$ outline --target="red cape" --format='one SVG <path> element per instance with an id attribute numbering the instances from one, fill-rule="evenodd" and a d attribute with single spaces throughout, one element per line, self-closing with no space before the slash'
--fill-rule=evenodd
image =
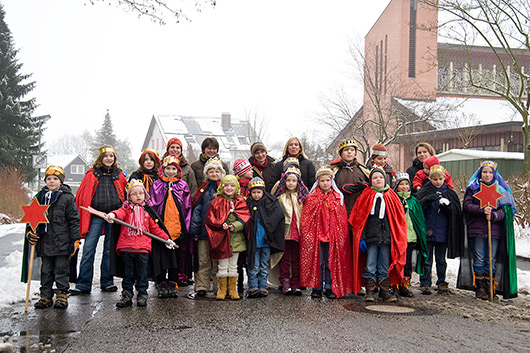
<path id="1" fill-rule="evenodd" d="M 392 189 L 388 189 L 384 194 L 385 205 L 391 233 L 391 259 L 389 269 L 389 276 L 392 285 L 396 285 L 401 284 L 403 276 L 404 267 L 406 262 L 407 236 L 407 228 L 405 215 L 402 203 L 397 195 Z M 371 187 L 367 187 L 358 198 L 350 215 L 349 221 L 352 226 L 353 240 L 353 250 L 352 254 L 353 260 L 353 290 L 355 294 L 361 289 L 362 283 L 362 275 L 364 271 L 365 263 L 365 256 L 359 256 L 359 244 L 364 227 L 371 210 L 376 192 Z"/>
<path id="2" fill-rule="evenodd" d="M 329 232 L 329 264 L 332 281 L 332 291 L 338 298 L 352 292 L 351 261 L 351 250 L 348 230 L 347 213 L 345 206 L 340 204 L 340 196 L 335 190 L 330 190 L 326 196 L 319 187 L 313 192 L 309 194 L 304 205 L 301 218 L 300 257 L 300 281 L 302 286 L 314 288 L 318 288 L 322 282 L 320 275 L 320 235 Z"/>
<path id="3" fill-rule="evenodd" d="M 87 211 L 79 207 L 87 207 L 91 206 L 93 196 L 94 196 L 99 180 L 94 174 L 95 168 L 90 168 L 85 175 L 76 194 L 76 203 L 80 216 L 80 232 L 81 238 L 84 238 L 88 232 L 91 218 L 91 214 Z M 120 170 L 118 179 L 113 181 L 115 187 L 119 198 L 123 203 L 125 200 L 125 188 L 127 181 L 124 174 Z"/>
<path id="4" fill-rule="evenodd" d="M 219 259 L 230 258 L 232 254 L 230 243 L 230 239 L 229 230 L 223 229 L 222 224 L 225 222 L 232 211 L 231 208 L 230 201 L 221 196 L 216 196 L 210 204 L 205 221 L 206 229 L 208 233 L 210 245 L 210 254 L 213 259 Z M 241 221 L 245 226 L 244 234 L 246 234 L 246 230 L 251 217 L 245 199 L 239 195 L 233 198 L 234 206 L 234 212 L 239 221 Z"/>

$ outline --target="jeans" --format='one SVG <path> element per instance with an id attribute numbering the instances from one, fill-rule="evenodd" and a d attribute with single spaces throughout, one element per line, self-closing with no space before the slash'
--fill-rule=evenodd
<path id="1" fill-rule="evenodd" d="M 122 285 L 123 291 L 127 292 L 132 299 L 133 295 L 133 285 L 135 285 L 137 292 L 137 298 L 147 298 L 148 280 L 147 271 L 149 254 L 143 253 L 122 252 L 120 255 L 124 268 L 124 275 Z"/>
<path id="2" fill-rule="evenodd" d="M 257 288 L 261 290 L 267 290 L 267 279 L 269 271 L 270 247 L 265 247 L 256 249 L 255 254 L 254 264 L 252 268 L 248 272 L 248 286 L 249 290 Z"/>
<path id="3" fill-rule="evenodd" d="M 321 282 L 319 288 L 314 288 L 314 289 L 322 291 L 324 286 L 325 289 L 331 289 L 332 282 L 330 270 L 329 265 L 329 242 L 320 242 L 320 272 L 321 270 L 320 277 Z"/>
<path id="4" fill-rule="evenodd" d="M 488 239 L 481 237 L 473 237 L 469 238 L 472 251 L 473 255 L 473 271 L 476 273 L 483 273 L 489 275 L 489 258 Z M 492 257 L 492 273 L 494 277 L 496 270 L 496 257 L 499 243 L 499 239 L 491 237 Z"/>
<path id="5" fill-rule="evenodd" d="M 105 229 L 103 255 L 101 265 L 101 276 L 100 280 L 101 288 L 105 288 L 114 285 L 113 278 L 110 274 L 110 243 L 111 229 L 112 225 L 101 218 L 92 215 L 90 223 L 89 230 L 84 240 L 83 247 L 82 257 L 80 265 L 79 275 L 77 281 L 76 288 L 83 291 L 90 291 L 92 286 L 95 254 L 98 241 L 103 229 Z"/>
<path id="6" fill-rule="evenodd" d="M 370 243 L 372 244 L 367 244 L 365 272 L 363 273 L 362 277 L 366 279 L 372 279 L 375 281 L 381 282 L 388 277 L 389 268 L 390 260 L 390 244 L 378 243 Z"/>
<path id="7" fill-rule="evenodd" d="M 48 298 L 53 298 L 54 293 L 52 288 L 55 281 L 58 290 L 66 293 L 69 289 L 69 255 L 60 255 L 58 256 L 42 256 L 41 275 L 41 285 L 40 289 L 41 297 Z"/>
<path id="8" fill-rule="evenodd" d="M 427 241 L 428 256 L 425 260 L 424 269 L 424 275 L 420 277 L 420 286 L 425 287 L 430 287 L 432 284 L 431 277 L 433 258 L 433 251 L 435 256 L 437 276 L 438 278 L 436 283 L 437 285 L 441 283 L 446 282 L 446 273 L 447 265 L 446 261 L 447 243 Z"/>

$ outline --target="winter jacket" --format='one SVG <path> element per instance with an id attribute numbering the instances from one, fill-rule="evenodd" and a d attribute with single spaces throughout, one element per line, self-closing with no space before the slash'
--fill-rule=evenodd
<path id="1" fill-rule="evenodd" d="M 384 218 L 380 219 L 379 214 L 381 206 L 381 198 L 377 198 L 375 201 L 375 210 L 374 214 L 369 214 L 366 221 L 361 238 L 365 240 L 367 244 L 382 243 L 387 244 L 391 244 L 391 232 L 387 214 L 385 210 Z"/>
<path id="2" fill-rule="evenodd" d="M 201 154 L 198 160 L 192 163 L 191 165 L 191 169 L 193 170 L 196 180 L 196 185 L 198 186 L 203 184 L 205 180 L 204 169 L 205 163 L 209 159 L 202 154 Z M 222 163 L 223 168 L 228 175 L 230 173 L 228 166 L 225 162 L 222 162 Z"/>
<path id="3" fill-rule="evenodd" d="M 122 225 L 120 232 L 116 248 L 117 253 L 121 250 L 127 251 L 127 249 L 134 252 L 144 250 L 147 252 L 151 252 L 151 238 L 143 234 L 136 235 L 132 229 Z M 144 230 L 165 240 L 169 239 L 168 235 L 159 227 L 145 209 L 142 208 L 142 212 L 144 216 L 144 224 L 145 228 Z M 132 224 L 133 210 L 132 206 L 122 206 L 122 207 L 111 212 L 116 216 L 115 218 L 123 221 Z"/>
<path id="4" fill-rule="evenodd" d="M 205 225 L 205 221 L 209 206 L 214 197 L 217 190 L 218 182 L 214 181 L 208 181 L 207 187 L 204 190 L 200 199 L 195 203 L 193 208 L 191 221 L 190 228 L 190 233 L 195 239 L 204 240 L 208 240 L 208 234 Z"/>
<path id="5" fill-rule="evenodd" d="M 424 170 L 422 169 L 416 173 L 412 183 L 413 187 L 413 190 L 417 191 L 420 188 L 426 184 L 424 183 L 430 182 L 429 178 L 430 177 L 426 175 Z M 445 177 L 444 181 L 447 186 L 451 189 L 453 189 L 452 179 L 451 176 L 448 171 L 445 171 Z"/>
<path id="6" fill-rule="evenodd" d="M 406 171 L 409 176 L 409 181 L 411 186 L 413 183 L 414 177 L 418 171 L 423 170 L 423 162 L 421 162 L 416 158 L 414 158 L 412 162 L 412 166 L 407 169 Z"/>
<path id="7" fill-rule="evenodd" d="M 129 180 L 129 182 L 133 179 L 139 180 L 142 181 L 147 192 L 149 192 L 152 185 L 154 181 L 158 179 L 158 172 L 156 169 L 146 170 L 142 168 L 132 173 L 128 180 Z"/>
<path id="8" fill-rule="evenodd" d="M 76 203 L 80 216 L 80 230 L 81 238 L 84 238 L 88 232 L 91 218 L 91 214 L 87 211 L 80 208 L 81 206 L 86 207 L 91 206 L 97 187 L 99 184 L 99 179 L 103 174 L 101 167 L 97 170 L 90 168 L 86 173 L 76 194 Z M 118 169 L 112 171 L 111 175 L 113 188 L 106 190 L 110 193 L 116 193 L 120 201 L 120 204 L 115 205 L 107 211 L 118 208 L 125 200 L 125 186 L 127 183 L 124 173 Z"/>
<path id="9" fill-rule="evenodd" d="M 440 205 L 439 201 L 442 197 L 442 194 L 448 190 L 448 186 L 444 184 L 440 188 L 436 188 L 431 184 L 433 191 L 423 198 L 420 198 L 420 202 L 424 211 L 427 233 L 427 241 L 438 242 L 444 243 L 448 241 L 449 215 L 450 209 L 444 205 Z"/>
<path id="10" fill-rule="evenodd" d="M 488 234 L 488 223 L 483 209 L 480 208 L 480 201 L 472 195 L 472 188 L 468 188 L 465 195 L 463 203 L 463 209 L 466 215 L 467 225 L 467 233 L 468 237 L 478 237 L 487 238 Z M 491 236 L 494 238 L 499 238 L 503 237 L 506 231 L 504 223 L 505 215 L 504 208 L 492 209 L 491 216 Z"/>
<path id="11" fill-rule="evenodd" d="M 307 159 L 302 153 L 298 157 L 299 161 L 302 181 L 307 188 L 311 189 L 315 181 L 315 175 L 316 173 L 315 168 L 311 160 Z M 275 183 L 281 179 L 283 172 L 283 162 L 289 157 L 286 155 L 284 155 L 283 159 L 279 162 L 275 164 L 270 182 L 266 188 L 271 190 Z"/>
<path id="12" fill-rule="evenodd" d="M 183 159 L 180 165 L 182 172 L 182 180 L 184 180 L 188 185 L 190 193 L 191 196 L 195 195 L 198 185 L 200 185 L 203 183 L 197 183 L 197 180 L 195 174 L 190 165 L 187 161 Z"/>
<path id="13" fill-rule="evenodd" d="M 45 201 L 46 194 L 49 190 L 46 186 L 35 196 L 40 204 L 50 204 L 50 206 L 47 211 L 48 224 L 40 224 L 37 228 L 37 233 L 40 238 L 36 244 L 36 252 L 38 257 L 49 256 L 59 256 L 70 255 L 72 251 L 71 244 L 80 238 L 79 227 L 80 218 L 75 203 L 75 199 L 69 186 L 64 183 L 59 190 L 51 194 L 51 198 L 49 203 Z"/>
<path id="14" fill-rule="evenodd" d="M 253 177 L 260 177 L 265 183 L 267 192 L 271 192 L 270 191 L 272 187 L 271 183 L 275 166 L 275 159 L 267 155 L 266 160 L 267 158 L 267 166 L 261 170 L 257 165 L 254 157 L 253 156 L 249 158 L 249 161 L 252 166 L 253 173 Z"/>
<path id="15" fill-rule="evenodd" d="M 355 159 L 350 163 L 345 162 L 340 158 L 336 158 L 330 165 L 334 173 L 334 178 L 337 185 L 341 190 L 344 185 L 349 184 L 368 183 L 369 170 Z M 362 190 L 355 193 L 344 192 L 344 201 L 348 214 L 349 215 L 354 205 L 355 201 L 362 191 Z"/>

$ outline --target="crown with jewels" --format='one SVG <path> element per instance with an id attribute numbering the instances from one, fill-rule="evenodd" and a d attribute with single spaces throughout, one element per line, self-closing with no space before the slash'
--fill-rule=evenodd
<path id="1" fill-rule="evenodd" d="M 430 169 L 430 173 L 432 174 L 434 172 L 439 172 L 443 174 L 445 174 L 446 170 L 443 166 L 439 165 L 433 165 Z"/>
<path id="2" fill-rule="evenodd" d="M 251 180 L 249 183 L 249 190 L 255 188 L 260 187 L 265 188 L 265 183 L 261 178 L 257 177 L 256 177 L 252 179 Z"/>
<path id="3" fill-rule="evenodd" d="M 343 148 L 350 147 L 355 147 L 353 148 L 357 149 L 357 146 L 354 140 L 350 139 L 345 139 L 347 140 L 342 140 L 339 145 L 339 150 L 342 150 Z"/>
<path id="4" fill-rule="evenodd" d="M 126 191 L 127 191 L 136 186 L 139 186 L 143 187 L 143 182 L 141 180 L 135 179 L 131 179 L 131 180 L 126 186 Z"/>
<path id="5" fill-rule="evenodd" d="M 481 162 L 480 167 L 490 167 L 496 169 L 497 169 L 497 163 L 493 161 L 489 160 L 486 160 Z"/>

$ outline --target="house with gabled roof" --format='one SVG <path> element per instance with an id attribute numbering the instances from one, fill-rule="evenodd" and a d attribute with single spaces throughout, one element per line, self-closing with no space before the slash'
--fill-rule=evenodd
<path id="1" fill-rule="evenodd" d="M 175 115 L 153 115 L 143 144 L 141 149 L 151 148 L 159 152 L 160 156 L 164 154 L 167 141 L 173 137 L 179 138 L 183 145 L 183 155 L 191 162 L 197 160 L 201 152 L 201 145 L 203 140 L 208 137 L 215 137 L 219 143 L 219 154 L 221 159 L 231 165 L 236 159 L 241 158 L 247 159 L 250 155 L 250 147 L 256 135 L 252 126 L 248 121 L 232 121 L 230 113 L 224 113 L 219 117 L 210 117 Z"/>
<path id="2" fill-rule="evenodd" d="M 69 185 L 74 193 L 76 192 L 81 182 L 84 177 L 87 170 L 91 167 L 80 155 L 74 154 L 52 154 L 47 156 L 47 166 L 53 165 L 62 167 L 65 173 L 65 178 L 64 183 Z M 41 180 L 44 178 L 45 168 L 40 170 L 41 174 Z"/>

